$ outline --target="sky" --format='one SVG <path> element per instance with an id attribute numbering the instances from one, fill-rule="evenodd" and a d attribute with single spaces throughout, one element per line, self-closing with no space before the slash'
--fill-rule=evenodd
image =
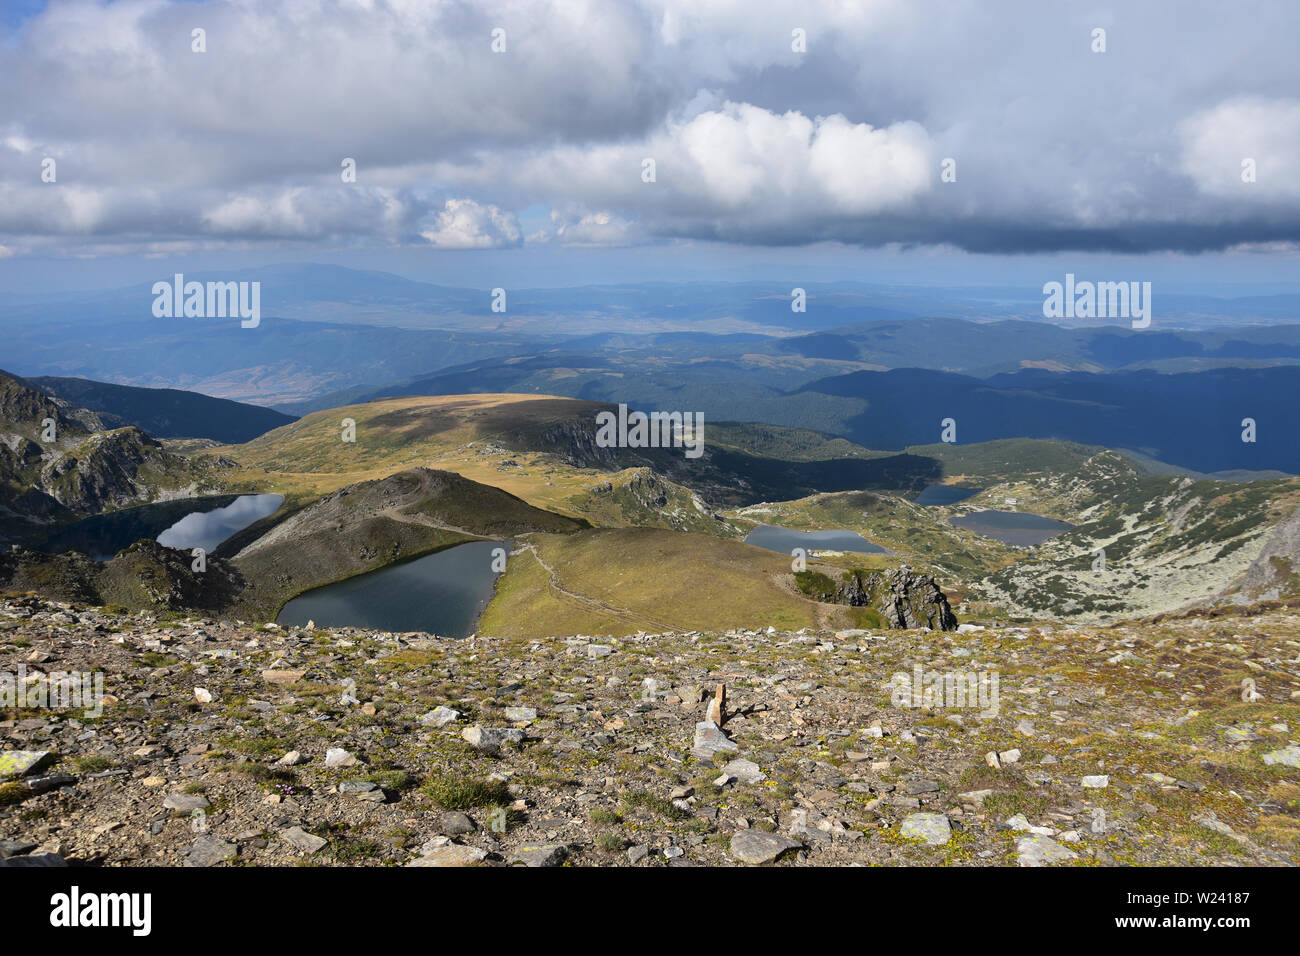
<path id="1" fill-rule="evenodd" d="M 330 262 L 463 286 L 766 278 L 953 284 L 1040 284 L 1068 272 L 1181 285 L 1300 281 L 1300 5 L 1289 1 L 1072 3 L 891 0 L 780 3 L 767 0 L 473 0 L 363 0 L 7 2 L 0 6 L 0 291 L 106 287 L 181 270 L 235 270 L 282 262 Z"/>

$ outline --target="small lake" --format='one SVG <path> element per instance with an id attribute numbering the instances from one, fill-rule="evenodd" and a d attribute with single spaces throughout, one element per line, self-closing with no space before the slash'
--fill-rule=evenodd
<path id="1" fill-rule="evenodd" d="M 982 510 L 966 515 L 949 519 L 950 523 L 987 537 L 1017 546 L 1033 546 L 1072 529 L 1074 525 L 1047 517 L 1029 513 L 992 510 Z"/>
<path id="2" fill-rule="evenodd" d="M 228 505 L 204 512 L 193 512 L 180 519 L 157 536 L 156 540 L 164 546 L 186 550 L 197 548 L 210 552 L 232 535 L 276 511 L 284 501 L 283 496 L 276 494 L 241 495 Z"/>
<path id="3" fill-rule="evenodd" d="M 280 625 L 304 625 L 310 620 L 320 626 L 337 627 L 347 626 L 394 632 L 420 631 L 450 637 L 466 637 L 474 632 L 479 618 L 491 597 L 498 574 L 492 569 L 494 549 L 510 545 L 500 541 L 473 541 L 308 591 L 286 603 L 276 620 Z"/>
<path id="4" fill-rule="evenodd" d="M 829 550 L 876 554 L 889 553 L 885 549 L 873 543 L 854 532 L 846 530 L 804 531 L 775 526 L 760 525 L 749 533 L 744 540 L 747 544 L 788 555 L 796 548 L 802 548 L 807 551 L 818 550 Z"/>
<path id="5" fill-rule="evenodd" d="M 926 486 L 916 498 L 914 503 L 924 506 L 942 506 L 952 504 L 964 500 L 977 494 L 984 489 L 965 488 L 951 485 L 934 484 Z"/>
<path id="6" fill-rule="evenodd" d="M 230 495 L 172 500 L 120 510 L 87 518 L 53 530 L 32 542 L 32 547 L 47 553 L 79 552 L 104 562 L 140 539 L 157 539 L 184 524 L 186 529 L 176 531 L 164 544 L 176 547 L 203 547 L 210 552 L 217 545 L 187 544 L 171 544 L 172 540 L 189 540 L 192 528 L 196 539 L 211 541 L 224 529 L 217 543 L 277 509 L 284 500 L 279 494 L 240 496 Z M 194 517 L 207 520 L 190 521 Z"/>

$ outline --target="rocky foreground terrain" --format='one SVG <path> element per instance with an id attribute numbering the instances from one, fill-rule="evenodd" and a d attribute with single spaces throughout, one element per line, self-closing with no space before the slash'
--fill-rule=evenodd
<path id="1" fill-rule="evenodd" d="M 462 640 L 355 630 L 288 629 L 124 612 L 13 597 L 0 607 L 0 852 L 8 866 L 23 860 L 101 865 L 850 865 L 1292 865 L 1300 854 L 1300 610 L 1282 605 L 1115 627 L 962 627 L 956 632 L 733 633 Z M 980 708 L 901 692 L 900 672 L 925 687 L 934 673 L 997 674 L 997 697 Z M 102 712 L 25 705 L 44 683 L 64 672 L 102 673 Z"/>

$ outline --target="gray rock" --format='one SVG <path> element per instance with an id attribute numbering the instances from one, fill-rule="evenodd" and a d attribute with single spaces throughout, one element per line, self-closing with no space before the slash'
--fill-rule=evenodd
<path id="1" fill-rule="evenodd" d="M 184 863 L 185 867 L 209 867 L 230 859 L 234 859 L 237 855 L 237 849 L 235 845 L 210 834 L 205 834 L 198 837 L 191 846 Z"/>
<path id="2" fill-rule="evenodd" d="M 420 857 L 406 865 L 410 867 L 457 867 L 474 865 L 484 859 L 487 855 L 486 851 L 476 847 L 462 845 L 449 842 L 441 846 L 427 848 Z"/>
<path id="3" fill-rule="evenodd" d="M 516 745 L 522 744 L 526 737 L 522 730 L 515 728 L 486 728 L 479 726 L 471 726 L 462 731 L 462 737 L 475 748 L 487 752 L 497 752 L 505 744 Z"/>
<path id="4" fill-rule="evenodd" d="M 731 761 L 723 767 L 723 774 L 731 776 L 741 783 L 749 785 L 760 783 L 767 779 L 756 763 L 742 758 L 738 758 Z"/>
<path id="5" fill-rule="evenodd" d="M 1229 743 L 1236 744 L 1254 742 L 1262 739 L 1253 730 L 1249 725 L 1237 725 L 1226 729 L 1223 733 L 1224 739 Z"/>
<path id="6" fill-rule="evenodd" d="M 630 863 L 635 864 L 648 857 L 650 849 L 647 845 L 634 845 L 627 850 L 627 855 Z"/>
<path id="7" fill-rule="evenodd" d="M 66 786 L 70 786 L 76 782 L 74 777 L 66 773 L 58 772 L 41 776 L 23 778 L 20 782 L 26 789 L 35 794 L 40 794 Z"/>
<path id="8" fill-rule="evenodd" d="M 182 812 L 190 812 L 210 807 L 210 802 L 200 794 L 187 794 L 175 793 L 165 798 L 163 803 L 164 807 L 170 810 Z"/>
<path id="9" fill-rule="evenodd" d="M 61 855 L 50 853 L 26 856 L 18 856 L 4 859 L 0 859 L 0 868 L 57 867 L 67 867 L 67 863 Z"/>
<path id="10" fill-rule="evenodd" d="M 594 659 L 606 657 L 614 653 L 614 649 L 606 645 L 592 644 L 587 646 L 587 655 L 589 659 Z"/>
<path id="11" fill-rule="evenodd" d="M 948 817 L 942 814 L 921 812 L 908 815 L 903 822 L 900 832 L 904 838 L 922 840 L 932 846 L 940 846 L 948 843 L 951 837 L 951 827 Z"/>
<path id="12" fill-rule="evenodd" d="M 458 811 L 446 811 L 441 816 L 441 827 L 442 833 L 448 836 L 456 836 L 469 834 L 474 832 L 476 828 L 474 821 L 465 813 Z"/>
<path id="13" fill-rule="evenodd" d="M 431 711 L 421 716 L 418 721 L 423 725 L 440 728 L 457 721 L 461 716 L 460 712 L 444 706 L 438 706 Z"/>
<path id="14" fill-rule="evenodd" d="M 49 761 L 52 754 L 48 751 L 13 750 L 0 752 L 0 780 L 23 776 L 39 768 Z"/>
<path id="15" fill-rule="evenodd" d="M 1092 776 L 1085 776 L 1081 778 L 1081 784 L 1084 788 L 1095 789 L 1103 789 L 1108 787 L 1110 778 L 1106 775 L 1094 775 Z"/>
<path id="16" fill-rule="evenodd" d="M 703 721 L 696 724 L 694 741 L 692 753 L 702 759 L 710 759 L 715 755 L 719 753 L 739 751 L 738 745 L 728 738 L 716 724 L 710 721 Z"/>
<path id="17" fill-rule="evenodd" d="M 538 711 L 531 707 L 513 706 L 505 708 L 504 712 L 506 719 L 513 722 L 530 721 L 537 719 L 538 715 Z"/>
<path id="18" fill-rule="evenodd" d="M 353 766 L 358 762 L 356 756 L 345 749 L 341 748 L 329 748 L 326 752 L 324 764 L 328 768 L 336 768 Z"/>
<path id="19" fill-rule="evenodd" d="M 779 834 L 769 833 L 753 829 L 743 829 L 734 834 L 730 842 L 730 854 L 742 862 L 756 865 L 766 863 L 777 859 L 786 851 L 802 847 L 802 843 Z"/>
<path id="20" fill-rule="evenodd" d="M 1053 838 L 1039 834 L 1033 834 L 1020 837 L 1016 840 L 1019 866 L 1036 867 L 1066 862 L 1079 858 L 1077 854 L 1061 845 Z"/>
<path id="21" fill-rule="evenodd" d="M 316 853 L 328 844 L 328 840 L 306 832 L 300 827 L 295 826 L 280 833 L 280 838 L 297 849 L 309 855 Z"/>
<path id="22" fill-rule="evenodd" d="M 1263 762 L 1267 765 L 1279 764 L 1295 768 L 1300 768 L 1300 746 L 1293 744 L 1262 756 Z"/>
<path id="23" fill-rule="evenodd" d="M 33 850 L 37 848 L 37 844 L 26 842 L 9 840 L 0 840 L 0 859 L 7 859 L 16 856 L 28 854 Z"/>
<path id="24" fill-rule="evenodd" d="M 339 784 L 338 789 L 340 793 L 348 795 L 363 802 L 386 803 L 390 795 L 382 788 L 370 781 L 356 780 L 346 780 Z"/>
<path id="25" fill-rule="evenodd" d="M 529 867 L 552 867 L 561 865 L 567 857 L 568 847 L 561 843 L 547 843 L 545 844 L 524 844 L 517 847 L 512 851 L 507 861 L 513 864 L 523 864 Z"/>

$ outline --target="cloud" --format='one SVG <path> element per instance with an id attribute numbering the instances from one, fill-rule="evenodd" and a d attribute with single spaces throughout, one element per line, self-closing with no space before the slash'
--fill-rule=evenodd
<path id="1" fill-rule="evenodd" d="M 9 246 L 199 242 L 328 243 L 365 241 L 489 249 L 521 243 L 517 212 L 547 205 L 561 214 L 547 235 L 557 243 L 597 245 L 696 237 L 746 244 L 852 243 L 945 246 L 985 252 L 1202 250 L 1300 240 L 1300 111 L 1292 94 L 1300 85 L 1291 39 L 1300 31 L 1300 7 L 1277 0 L 1246 16 L 1213 0 L 1154 0 L 1110 14 L 1034 0 L 933 5 L 906 0 L 715 0 L 537 0 L 443 0 L 298 0 L 196 4 L 147 0 L 53 2 L 4 39 L 7 83 L 24 94 L 0 99 L 0 241 Z M 1259 181 L 1242 192 L 1239 161 L 1255 158 Z M 58 160 L 58 183 L 40 182 L 40 162 Z M 342 158 L 356 158 L 357 182 L 339 182 Z M 205 28 L 208 53 L 191 52 L 190 30 Z M 1108 52 L 1092 53 L 1091 31 L 1108 29 Z M 956 161 L 956 182 L 938 178 L 943 159 Z M 655 159 L 656 182 L 641 182 L 643 159 Z M 491 50 L 494 28 L 505 29 L 506 52 Z M 791 49 L 796 28 L 807 37 L 806 53 Z"/>
<path id="2" fill-rule="evenodd" d="M 417 212 L 418 202 L 391 189 L 340 184 L 326 187 L 295 187 L 231 195 L 199 215 L 206 232 L 221 236 L 291 238 L 317 238 L 358 233 L 396 240 Z"/>
<path id="3" fill-rule="evenodd" d="M 1252 98 L 1228 101 L 1190 117 L 1179 126 L 1183 142 L 1182 168 L 1202 193 L 1242 203 L 1300 200 L 1300 99 L 1261 100 Z M 1254 182 L 1243 180 L 1243 164 L 1248 161 L 1253 165 Z"/>
<path id="4" fill-rule="evenodd" d="M 469 199 L 455 199 L 447 201 L 430 226 L 422 230 L 420 235 L 432 245 L 445 249 L 491 249 L 520 245 L 522 240 L 522 233 L 516 216 L 493 205 L 481 205 Z"/>
<path id="5" fill-rule="evenodd" d="M 530 237 L 530 241 L 549 241 L 553 238 L 564 245 L 579 246 L 618 246 L 627 245 L 644 238 L 634 223 L 607 211 L 562 213 L 552 209 L 551 220 L 555 227 L 554 236 L 540 232 L 535 238 Z"/>
<path id="6" fill-rule="evenodd" d="M 439 179 L 479 190 L 505 185 L 519 192 L 555 204 L 575 202 L 584 207 L 634 213 L 654 234 L 724 233 L 738 239 L 786 222 L 799 231 L 815 221 L 844 221 L 904 210 L 931 188 L 938 172 L 933 144 L 921 126 L 907 121 L 882 130 L 838 116 L 810 118 L 794 111 L 778 115 L 747 103 L 730 103 L 671 123 L 647 140 L 589 148 L 565 146 L 533 153 L 484 153 L 469 162 L 438 165 Z"/>

